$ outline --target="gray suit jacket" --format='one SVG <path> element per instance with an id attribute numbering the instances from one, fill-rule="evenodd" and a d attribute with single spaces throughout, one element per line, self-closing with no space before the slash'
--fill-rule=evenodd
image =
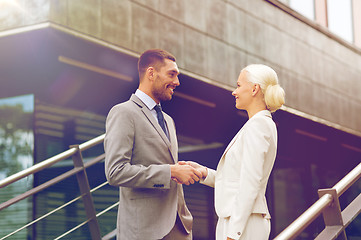
<path id="1" fill-rule="evenodd" d="M 175 164 L 178 160 L 178 147 L 174 123 L 171 117 L 163 113 L 170 136 L 169 140 L 154 117 L 146 106 L 138 97 L 133 94 L 129 101 L 116 105 L 110 110 L 106 122 L 106 133 L 104 142 L 105 156 L 105 173 L 110 185 L 119 186 L 120 191 L 117 224 L 117 239 L 125 240 L 148 239 L 160 239 L 170 232 L 176 221 L 177 211 L 186 231 L 190 232 L 192 227 L 192 217 L 185 204 L 182 186 L 171 180 L 169 164 Z"/>

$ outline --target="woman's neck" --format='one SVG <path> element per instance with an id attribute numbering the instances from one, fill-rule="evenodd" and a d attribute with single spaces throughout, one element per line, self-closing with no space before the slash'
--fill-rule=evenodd
<path id="1" fill-rule="evenodd" d="M 266 110 L 268 109 L 266 108 L 265 104 L 257 104 L 253 106 L 246 110 L 249 118 L 250 119 L 256 114 L 261 111 Z"/>

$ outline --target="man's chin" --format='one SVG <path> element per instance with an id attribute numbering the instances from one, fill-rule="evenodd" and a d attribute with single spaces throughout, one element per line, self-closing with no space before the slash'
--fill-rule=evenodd
<path id="1" fill-rule="evenodd" d="M 161 99 L 161 101 L 170 101 L 172 99 L 172 95 L 165 95 L 167 96 L 163 96 Z"/>

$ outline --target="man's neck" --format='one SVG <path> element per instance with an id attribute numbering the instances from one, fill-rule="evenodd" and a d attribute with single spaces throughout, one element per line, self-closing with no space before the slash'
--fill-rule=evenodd
<path id="1" fill-rule="evenodd" d="M 138 89 L 149 96 L 150 97 L 157 103 L 155 104 L 159 104 L 159 100 L 156 99 L 152 94 L 149 88 L 144 87 L 141 85 L 139 85 Z"/>

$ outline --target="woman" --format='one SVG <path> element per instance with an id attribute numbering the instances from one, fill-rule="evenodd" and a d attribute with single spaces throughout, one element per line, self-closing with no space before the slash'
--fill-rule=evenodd
<path id="1" fill-rule="evenodd" d="M 274 70 L 267 66 L 259 64 L 254 64 L 248 66 L 241 71 L 237 83 L 237 87 L 232 93 L 236 101 L 236 108 L 246 110 L 249 118 L 227 147 L 221 158 L 216 170 L 208 169 L 194 162 L 186 162 L 202 172 L 203 176 L 201 183 L 215 188 L 215 208 L 219 219 L 217 224 L 216 235 L 217 240 L 243 239 L 261 240 L 269 238 L 270 230 L 270 217 L 265 196 L 267 183 L 276 157 L 277 141 L 277 131 L 276 126 L 272 119 L 271 113 L 279 109 L 284 103 L 284 90 L 278 85 L 278 77 Z"/>

